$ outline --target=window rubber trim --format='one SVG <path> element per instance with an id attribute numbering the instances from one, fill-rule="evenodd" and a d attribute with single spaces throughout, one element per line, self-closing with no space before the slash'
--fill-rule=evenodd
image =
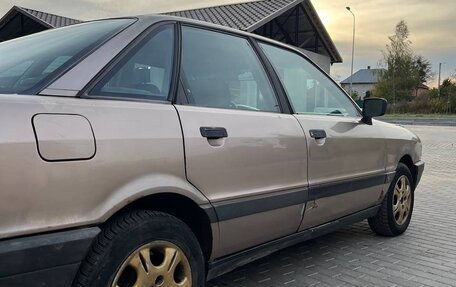
<path id="1" fill-rule="evenodd" d="M 260 39 L 253 37 L 258 47 L 264 55 L 272 67 L 273 71 L 277 78 L 279 78 L 280 85 L 285 94 L 290 105 L 292 115 L 293 114 L 297 114 L 293 109 L 289 101 L 289 97 L 286 92 L 285 88 L 280 80 L 276 71 L 269 59 L 264 52 L 260 46 L 260 44 L 263 44 L 276 47 L 276 48 L 288 51 L 295 54 L 299 56 L 312 65 L 320 72 L 330 80 L 349 100 L 352 104 L 359 114 L 358 117 L 362 117 L 362 112 L 360 107 L 356 103 L 340 85 L 325 71 L 315 63 L 311 60 L 303 53 L 295 49 L 284 44 L 279 44 L 272 41 L 271 42 Z"/>
<path id="2" fill-rule="evenodd" d="M 171 96 L 175 94 L 177 89 L 177 80 L 175 68 L 176 66 L 176 58 L 173 59 L 173 70 L 171 75 L 170 88 L 167 97 L 162 100 L 137 98 L 133 97 L 113 97 L 98 95 L 92 95 L 88 93 L 101 81 L 112 72 L 112 69 L 129 57 L 132 52 L 137 48 L 140 49 L 143 44 L 157 33 L 162 26 L 173 25 L 174 39 L 174 49 L 176 51 L 177 27 L 177 22 L 173 20 L 165 20 L 154 23 L 145 29 L 133 40 L 124 47 L 116 56 L 112 58 L 110 62 L 102 68 L 92 80 L 78 93 L 76 97 L 81 98 L 99 100 L 107 100 L 124 101 L 137 102 L 154 103 L 171 104 Z M 176 53 L 174 50 L 173 55 Z"/>
<path id="3" fill-rule="evenodd" d="M 282 113 L 289 114 L 293 114 L 293 110 L 291 104 L 284 88 L 280 80 L 271 63 L 264 52 L 259 45 L 257 41 L 253 37 L 249 37 L 250 42 L 262 64 L 275 91 L 276 97 L 280 106 L 281 106 Z"/>
<path id="4" fill-rule="evenodd" d="M 186 22 L 179 22 L 180 44 L 179 48 L 180 50 L 179 60 L 181 63 L 182 51 L 182 26 L 195 28 L 232 36 L 246 40 L 251 47 L 261 67 L 262 67 L 273 93 L 276 100 L 279 105 L 279 112 L 262 111 L 260 110 L 255 112 L 271 113 L 276 114 L 289 114 L 290 112 L 282 102 L 283 100 L 276 86 L 275 87 L 274 77 L 272 77 L 259 52 L 251 36 L 240 33 L 236 33 L 236 31 L 229 31 L 212 27 Z M 187 87 L 184 82 L 181 82 L 183 86 L 185 94 L 187 98 L 187 105 L 193 106 L 188 102 Z M 213 108 L 211 107 L 198 106 L 196 107 L 209 108 Z M 241 111 L 246 111 L 242 110 L 230 109 L 232 110 Z M 179 76 L 181 71 L 179 69 Z M 224 109 L 222 108 L 215 108 L 218 109 Z M 172 102 L 175 103 L 175 101 Z"/>
<path id="5" fill-rule="evenodd" d="M 172 104 L 176 104 L 179 98 L 179 90 L 182 89 L 184 94 L 184 99 L 188 105 L 188 99 L 187 94 L 185 91 L 185 87 L 181 81 L 181 66 L 182 44 L 182 31 L 180 22 L 175 22 L 175 30 L 174 53 L 174 66 L 172 82 L 173 84 L 173 93 L 169 93 L 168 99 Z"/>
<path id="6" fill-rule="evenodd" d="M 40 93 L 46 89 L 66 73 L 76 66 L 90 55 L 116 36 L 131 26 L 138 22 L 139 19 L 136 17 L 125 17 L 121 18 L 115 18 L 109 20 L 120 19 L 129 19 L 134 20 L 129 24 L 123 27 L 116 31 L 112 32 L 112 34 L 107 36 L 105 39 L 99 40 L 85 48 L 75 55 L 73 56 L 77 59 L 73 62 L 71 62 L 67 65 L 63 64 L 63 68 L 62 66 L 58 68 L 49 75 L 47 76 L 50 78 L 45 78 L 40 81 L 36 86 L 21 92 L 21 94 L 40 95 Z M 82 22 L 85 23 L 101 21 L 104 20 L 95 20 L 93 21 Z"/>

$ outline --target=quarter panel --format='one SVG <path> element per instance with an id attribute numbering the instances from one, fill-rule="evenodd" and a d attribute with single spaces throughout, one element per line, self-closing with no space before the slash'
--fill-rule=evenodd
<path id="1" fill-rule="evenodd" d="M 185 180 L 184 157 L 182 135 L 176 111 L 171 104 L 163 104 L 67 98 L 34 96 L 0 95 L 0 122 L 4 123 L 0 137 L 0 238 L 77 226 L 100 223 L 120 208 L 140 197 L 159 192 L 175 192 L 189 197 L 198 204 L 208 203 L 205 198 Z M 38 156 L 31 119 L 36 113 L 73 114 L 81 114 L 90 120 L 97 142 L 97 153 L 91 160 L 77 161 L 46 162 Z"/>
<path id="2" fill-rule="evenodd" d="M 40 155 L 43 159 L 48 161 L 71 160 L 80 160 L 89 159 L 95 156 L 96 148 L 95 140 L 91 125 L 87 119 L 80 115 L 72 114 L 35 114 L 32 119 L 38 150 Z"/>

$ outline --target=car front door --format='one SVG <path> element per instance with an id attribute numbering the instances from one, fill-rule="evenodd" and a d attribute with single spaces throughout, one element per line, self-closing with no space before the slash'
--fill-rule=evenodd
<path id="1" fill-rule="evenodd" d="M 182 91 L 188 104 L 175 105 L 181 120 L 185 144 L 187 179 L 210 200 L 215 208 L 220 228 L 220 244 L 217 257 L 231 253 L 296 232 L 299 227 L 307 191 L 307 150 L 305 136 L 299 124 L 291 114 L 282 113 L 276 94 L 261 63 L 248 39 L 228 34 L 187 26 L 182 26 L 182 39 L 181 82 L 183 87 Z"/>
<path id="2" fill-rule="evenodd" d="M 308 164 L 309 194 L 304 217 L 300 230 L 316 226 L 370 207 L 380 202 L 383 194 L 382 190 L 386 179 L 385 170 L 385 143 L 381 128 L 375 125 L 367 125 L 361 122 L 361 114 L 346 94 L 327 76 L 301 55 L 293 51 L 266 44 L 259 45 L 270 60 L 286 91 L 296 117 L 307 136 L 309 153 Z"/>

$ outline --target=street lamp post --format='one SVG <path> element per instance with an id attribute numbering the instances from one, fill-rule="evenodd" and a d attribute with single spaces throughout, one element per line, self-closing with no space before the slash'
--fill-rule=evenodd
<path id="1" fill-rule="evenodd" d="M 439 63 L 439 67 L 438 82 L 438 96 L 440 99 L 441 92 L 440 94 L 441 90 L 441 73 L 442 63 Z"/>
<path id="2" fill-rule="evenodd" d="M 450 112 L 450 96 L 452 92 L 452 84 L 450 84 L 449 92 L 447 98 L 447 114 L 451 113 Z"/>
<path id="3" fill-rule="evenodd" d="M 352 11 L 350 7 L 346 7 L 346 8 L 353 16 L 353 32 L 352 51 L 351 68 L 350 87 L 349 92 L 352 97 L 353 87 L 353 76 L 354 62 L 354 58 L 355 40 L 355 35 L 356 19 L 355 15 Z"/>
<path id="4" fill-rule="evenodd" d="M 393 81 L 392 85 L 393 93 L 393 114 L 397 113 L 396 112 L 396 94 L 395 77 L 395 63 L 396 58 L 394 56 L 393 60 L 392 65 L 393 63 L 392 71 Z"/>

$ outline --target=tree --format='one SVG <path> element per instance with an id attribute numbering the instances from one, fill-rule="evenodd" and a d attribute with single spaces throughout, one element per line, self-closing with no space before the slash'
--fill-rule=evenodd
<path id="1" fill-rule="evenodd" d="M 448 112 L 452 112 L 456 111 L 456 81 L 454 80 L 454 76 L 451 76 L 450 78 L 444 79 L 441 85 L 440 90 L 441 88 L 440 95 L 440 100 L 441 100 L 446 103 L 446 111 Z"/>
<path id="2" fill-rule="evenodd" d="M 433 79 L 434 75 L 432 71 L 432 66 L 431 62 L 420 55 L 416 56 L 415 57 L 413 63 L 414 67 L 418 72 L 418 82 L 417 80 L 418 85 L 424 84 L 425 83 Z"/>
<path id="3" fill-rule="evenodd" d="M 450 82 L 451 83 L 456 86 L 456 70 L 452 73 L 450 73 L 450 77 L 449 75 L 448 79 Z"/>
<path id="4" fill-rule="evenodd" d="M 415 97 L 416 95 L 417 97 L 419 88 L 421 87 L 430 80 L 434 77 L 434 73 L 432 71 L 432 65 L 429 60 L 426 59 L 420 55 L 414 57 L 413 62 L 413 67 L 415 75 L 415 80 L 416 80 L 414 88 L 415 88 Z"/>
<path id="5" fill-rule="evenodd" d="M 354 100 L 358 100 L 359 98 L 358 92 L 356 91 L 352 91 L 351 95 L 350 95 L 353 99 Z"/>
<path id="6" fill-rule="evenodd" d="M 409 39 L 410 33 L 406 22 L 402 19 L 395 27 L 394 35 L 388 37 L 389 42 L 386 46 L 386 50 L 382 52 L 384 58 L 379 62 L 387 68 L 380 76 L 380 80 L 376 85 L 373 92 L 374 96 L 387 98 L 391 102 L 395 103 L 404 100 L 409 100 L 412 96 L 412 92 L 425 83 L 432 77 L 430 62 L 423 57 L 414 54 L 412 47 L 412 43 Z"/>
<path id="7" fill-rule="evenodd" d="M 442 83 L 440 88 L 441 90 L 440 94 L 442 98 L 442 99 L 446 99 L 449 95 L 455 92 L 456 92 L 456 82 L 455 82 L 450 78 L 446 78 L 448 79 L 444 79 Z"/>

